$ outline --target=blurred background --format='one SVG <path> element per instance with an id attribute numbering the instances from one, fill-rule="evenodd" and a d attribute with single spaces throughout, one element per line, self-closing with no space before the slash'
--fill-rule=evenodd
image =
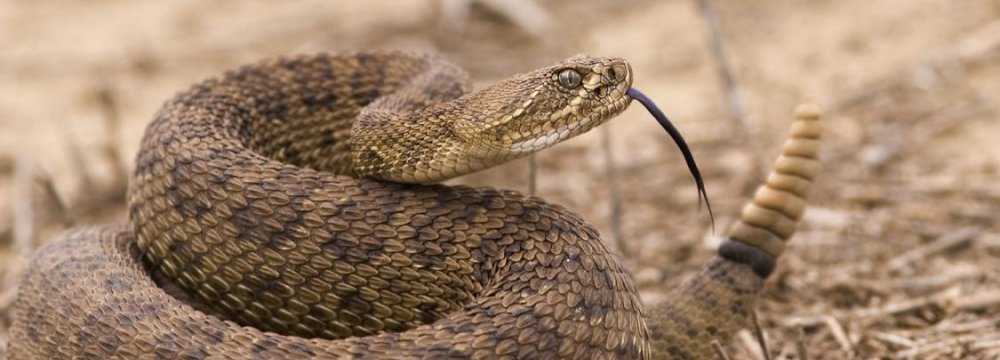
<path id="1" fill-rule="evenodd" d="M 701 264 L 779 152 L 795 105 L 808 97 L 825 109 L 824 169 L 800 231 L 792 241 L 758 310 L 768 347 L 766 355 L 750 332 L 739 334 L 725 350 L 732 359 L 1000 358 L 1000 118 L 1000 0 L 604 0 L 563 2 L 551 0 L 271 1 L 56 1 L 0 0 L 0 353 L 3 357 L 17 283 L 35 249 L 69 226 L 124 221 L 126 179 L 145 124 L 164 101 L 199 80 L 265 57 L 347 49 L 403 49 L 442 53 L 467 69 L 478 87 L 581 53 L 624 57 L 632 63 L 636 87 L 654 99 L 684 133 L 705 175 L 718 224 L 713 235 L 704 209 L 699 210 L 695 187 L 674 144 L 646 112 L 636 105 L 603 127 L 538 154 L 534 183 L 528 158 L 451 181 L 531 192 L 576 211 L 596 226 L 632 269 L 645 301 L 657 301 Z"/>

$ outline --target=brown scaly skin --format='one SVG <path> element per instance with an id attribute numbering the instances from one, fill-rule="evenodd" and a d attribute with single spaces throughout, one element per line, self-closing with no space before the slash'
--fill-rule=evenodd
<path id="1" fill-rule="evenodd" d="M 92 358 L 387 358 L 646 358 L 674 347 L 700 349 L 704 330 L 743 315 L 745 309 L 725 308 L 688 319 L 670 309 L 698 309 L 712 301 L 692 300 L 707 290 L 719 295 L 718 302 L 750 303 L 761 281 L 747 266 L 727 260 L 715 260 L 706 276 L 698 277 L 664 307 L 652 307 L 651 337 L 629 274 L 609 252 L 593 228 L 563 208 L 513 192 L 493 189 L 399 184 L 429 182 L 490 166 L 553 144 L 606 121 L 628 106 L 632 72 L 622 60 L 578 57 L 469 94 L 463 71 L 435 56 L 370 52 L 274 60 L 243 68 L 178 95 L 159 112 L 145 135 L 129 193 L 130 224 L 73 230 L 38 252 L 25 279 L 15 309 L 11 359 Z M 728 257 L 759 268 L 773 258 L 751 250 L 733 251 Z M 748 294 L 734 294 L 723 275 L 730 274 L 751 283 Z M 150 278 L 151 272 L 169 280 L 162 287 L 181 287 L 193 296 L 170 296 Z M 580 75 L 576 86 L 559 86 L 567 67 Z M 179 297 L 201 302 L 197 311 Z M 349 177 L 358 174 L 397 182 Z"/>

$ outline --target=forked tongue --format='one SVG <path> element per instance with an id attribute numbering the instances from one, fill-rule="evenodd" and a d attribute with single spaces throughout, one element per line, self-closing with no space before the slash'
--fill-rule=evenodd
<path id="1" fill-rule="evenodd" d="M 715 226 L 714 217 L 702 177 L 692 154 L 686 142 L 678 130 L 655 104 L 652 100 L 647 97 L 635 88 L 629 88 L 627 94 L 635 100 L 641 103 L 667 132 L 672 138 L 679 149 L 682 153 L 688 168 L 695 180 L 699 194 L 699 206 L 702 200 L 703 200 L 708 210 L 713 230 Z"/>

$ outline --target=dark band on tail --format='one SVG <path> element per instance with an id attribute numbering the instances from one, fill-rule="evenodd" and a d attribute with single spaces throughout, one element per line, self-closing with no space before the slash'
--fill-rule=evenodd
<path id="1" fill-rule="evenodd" d="M 773 271 L 776 265 L 776 259 L 765 251 L 747 244 L 727 238 L 723 242 L 718 251 L 719 256 L 732 261 L 748 265 L 756 274 L 762 278 L 767 278 Z"/>

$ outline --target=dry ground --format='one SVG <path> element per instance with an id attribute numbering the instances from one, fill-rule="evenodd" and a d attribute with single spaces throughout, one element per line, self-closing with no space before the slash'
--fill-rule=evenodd
<path id="1" fill-rule="evenodd" d="M 0 347 L 0 359 L 6 344 L 9 311 L 26 255 L 68 224 L 104 223 L 124 220 L 123 181 L 145 123 L 164 100 L 193 82 L 232 67 L 271 55 L 362 48 L 401 48 L 442 52 L 467 68 L 480 85 L 579 53 L 622 56 L 632 61 L 638 87 L 657 100 L 687 136 L 704 173 L 723 230 L 779 148 L 794 105 L 803 97 L 813 97 L 826 111 L 825 167 L 801 230 L 791 244 L 758 312 L 774 358 L 842 359 L 847 358 L 1000 358 L 1000 130 L 1000 0 L 715 0 L 720 31 L 744 100 L 747 118 L 743 126 L 731 121 L 695 0 L 541 1 L 551 17 L 537 37 L 479 6 L 469 14 L 464 35 L 442 34 L 439 1 L 176 1 L 146 2 L 99 0 L 85 2 L 0 0 Z M 709 256 L 713 242 L 705 213 L 697 211 L 694 186 L 670 140 L 643 110 L 631 109 L 607 126 L 616 175 L 621 184 L 622 240 L 645 299 L 656 300 Z M 539 154 L 538 194 L 582 213 L 614 241 L 601 130 Z M 453 181 L 528 190 L 527 161 L 517 162 Z M 764 359 L 750 333 L 739 335 L 726 350 L 733 359 Z"/>

